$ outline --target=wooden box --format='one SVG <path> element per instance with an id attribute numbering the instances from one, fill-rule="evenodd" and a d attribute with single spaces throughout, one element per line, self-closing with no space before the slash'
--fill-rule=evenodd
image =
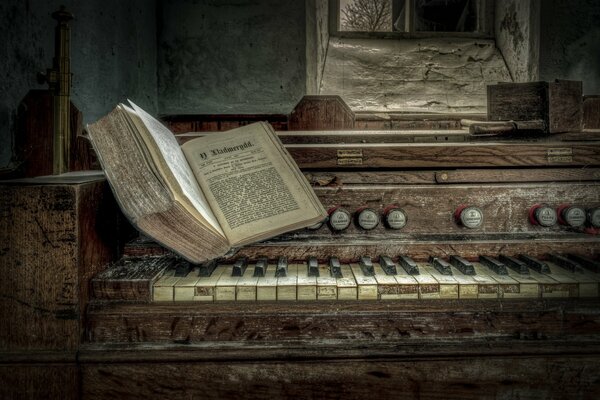
<path id="1" fill-rule="evenodd" d="M 549 133 L 572 132 L 579 132 L 582 128 L 582 81 L 575 81 L 558 80 L 554 82 L 504 83 L 487 86 L 488 110 L 488 120 L 493 121 L 523 121 L 540 120 L 544 123 L 545 131 Z"/>

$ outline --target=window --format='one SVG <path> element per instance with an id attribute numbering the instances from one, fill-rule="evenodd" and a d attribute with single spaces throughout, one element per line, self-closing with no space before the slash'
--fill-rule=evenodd
<path id="1" fill-rule="evenodd" d="M 367 33 L 381 32 L 386 33 L 394 32 L 407 34 L 418 33 L 447 32 L 485 35 L 487 22 L 490 17 L 491 5 L 489 0 L 332 0 L 336 7 L 331 11 L 335 11 L 337 32 L 331 32 L 341 34 L 354 32 Z"/>

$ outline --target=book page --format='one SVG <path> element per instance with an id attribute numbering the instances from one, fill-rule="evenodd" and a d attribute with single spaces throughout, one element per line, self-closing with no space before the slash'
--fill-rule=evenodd
<path id="1" fill-rule="evenodd" d="M 284 232 L 313 224 L 323 219 L 326 214 L 320 202 L 316 197 L 310 186 L 269 125 L 261 122 L 229 131 L 192 140 L 184 144 L 182 148 L 192 169 L 227 237 L 232 245 L 240 245 L 270 237 Z"/>
<path id="2" fill-rule="evenodd" d="M 198 214 L 206 221 L 213 230 L 223 236 L 225 236 L 219 224 L 195 178 L 179 145 L 172 132 L 161 123 L 134 103 L 129 101 L 133 108 L 122 106 L 128 111 L 133 123 L 137 126 L 146 145 L 162 174 L 167 174 L 171 179 L 166 184 L 177 184 L 172 189 L 181 196 L 180 200 L 185 207 L 189 203 Z M 152 141 L 143 136 L 146 132 L 151 136 Z M 140 121 L 144 126 L 139 126 Z M 134 115 L 130 115 L 133 110 Z M 138 116 L 139 120 L 134 117 Z"/>

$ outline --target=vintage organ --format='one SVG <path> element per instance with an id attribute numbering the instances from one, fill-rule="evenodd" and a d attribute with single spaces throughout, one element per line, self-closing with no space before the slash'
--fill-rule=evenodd
<path id="1" fill-rule="evenodd" d="M 37 251 L 26 254 L 32 264 L 44 251 L 63 254 L 60 262 L 51 262 L 41 276 L 73 282 L 75 293 L 48 296 L 61 329 L 44 320 L 39 328 L 53 336 L 64 331 L 65 308 L 76 316 L 68 349 L 76 351 L 75 376 L 85 397 L 186 395 L 201 397 L 243 396 L 258 392 L 270 396 L 365 397 L 369 392 L 407 397 L 548 397 L 557 392 L 593 398 L 599 390 L 595 369 L 600 363 L 599 287 L 600 283 L 600 138 L 594 129 L 548 135 L 528 132 L 473 134 L 461 128 L 460 117 L 448 115 L 354 115 L 338 97 L 306 97 L 289 116 L 212 116 L 164 118 L 180 140 L 259 119 L 269 119 L 329 212 L 328 219 L 308 228 L 238 249 L 220 260 L 193 266 L 143 236 L 122 242 L 123 254 L 110 252 L 118 226 L 124 227 L 101 177 L 52 184 L 30 181 L 5 185 L 2 190 L 17 198 L 20 189 L 40 202 L 5 203 L 11 215 L 32 213 L 26 225 L 45 232 L 24 236 L 42 241 Z M 54 223 L 73 223 L 76 241 L 66 252 L 54 233 L 40 216 L 44 211 Z M 18 271 L 16 251 L 11 247 L 3 256 L 8 269 Z M 50 269 L 73 264 L 74 275 L 59 276 Z M 64 211 L 45 203 L 44 198 L 63 199 Z M 14 339 L 23 348 L 36 348 L 20 339 Z M 5 328 L 18 338 L 19 328 Z M 17 315 L 30 316 L 30 309 Z M 47 339 L 49 349 L 56 340 Z M 25 203 L 26 210 L 14 211 Z"/>

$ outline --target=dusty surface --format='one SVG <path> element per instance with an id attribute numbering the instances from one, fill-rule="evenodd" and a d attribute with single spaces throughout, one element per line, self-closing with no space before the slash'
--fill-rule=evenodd
<path id="1" fill-rule="evenodd" d="M 320 93 L 340 95 L 354 111 L 396 111 L 419 112 L 486 112 L 486 85 L 502 81 L 512 81 L 501 53 L 496 49 L 493 40 L 453 39 L 407 39 L 403 40 L 381 39 L 352 39 L 331 37 Z"/>

